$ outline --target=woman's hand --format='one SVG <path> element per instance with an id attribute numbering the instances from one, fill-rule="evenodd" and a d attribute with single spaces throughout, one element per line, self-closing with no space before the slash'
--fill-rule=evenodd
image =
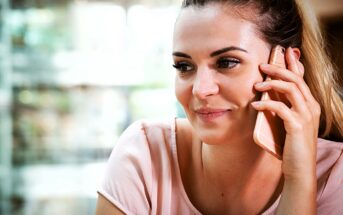
<path id="1" fill-rule="evenodd" d="M 297 202 L 304 198 L 312 202 L 309 207 L 315 210 L 315 206 L 316 186 L 316 156 L 317 138 L 319 126 L 320 112 L 320 106 L 311 93 L 303 78 L 304 70 L 303 66 L 296 57 L 292 48 L 286 49 L 286 60 L 288 67 L 285 69 L 272 65 L 260 65 L 261 71 L 270 76 L 273 80 L 263 82 L 255 85 L 255 89 L 262 92 L 270 90 L 273 90 L 286 96 L 290 103 L 290 107 L 280 101 L 273 101 L 253 102 L 252 105 L 256 110 L 266 110 L 274 112 L 283 120 L 286 132 L 286 136 L 283 153 L 282 169 L 285 180 L 283 194 L 284 209 L 288 212 L 293 212 L 289 204 L 292 202 L 297 205 Z M 299 198 L 294 196 L 299 194 Z"/>
<path id="2" fill-rule="evenodd" d="M 274 112 L 283 120 L 286 133 L 283 155 L 283 162 L 282 166 L 285 179 L 294 180 L 315 176 L 316 152 L 317 137 L 318 133 L 320 112 L 320 107 L 317 101 L 315 100 L 303 78 L 303 66 L 296 58 L 291 47 L 286 50 L 286 59 L 288 68 L 284 69 L 277 66 L 267 64 L 261 65 L 261 71 L 272 77 L 273 80 L 263 82 L 255 85 L 255 89 L 259 91 L 264 91 L 273 90 L 286 96 L 292 106 L 290 107 L 280 101 L 270 101 L 254 102 L 253 105 L 257 110 L 266 110 Z"/>

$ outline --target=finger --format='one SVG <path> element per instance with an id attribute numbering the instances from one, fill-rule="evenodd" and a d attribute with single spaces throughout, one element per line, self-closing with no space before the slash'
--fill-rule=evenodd
<path id="1" fill-rule="evenodd" d="M 292 128 L 292 124 L 297 121 L 296 118 L 293 113 L 286 105 L 281 102 L 270 100 L 266 101 L 256 101 L 251 103 L 252 107 L 259 111 L 269 111 L 273 112 L 283 120 L 286 130 L 289 130 L 286 128 Z"/>
<path id="2" fill-rule="evenodd" d="M 290 47 L 286 49 L 286 54 L 285 56 L 288 70 L 289 70 L 302 77 L 302 75 L 298 66 L 297 60 L 298 61 L 295 56 L 292 48 Z"/>
<path id="3" fill-rule="evenodd" d="M 266 91 L 273 90 L 286 96 L 287 100 L 288 99 L 295 111 L 305 114 L 307 114 L 309 110 L 305 99 L 303 95 L 300 91 L 296 84 L 290 82 L 286 82 L 281 80 L 270 80 L 272 81 L 267 81 L 255 84 L 255 86 L 256 90 L 264 92 Z M 285 104 L 285 101 L 281 101 L 284 102 Z"/>
<path id="4" fill-rule="evenodd" d="M 298 67 L 301 77 L 304 77 L 304 70 L 305 72 L 304 65 L 299 61 L 297 61 Z"/>
<path id="5" fill-rule="evenodd" d="M 280 79 L 287 82 L 291 82 L 296 84 L 307 101 L 314 101 L 314 99 L 311 92 L 309 88 L 302 77 L 293 73 L 286 69 L 282 68 L 273 65 L 265 64 L 261 64 L 260 67 L 261 71 L 275 79 Z"/>

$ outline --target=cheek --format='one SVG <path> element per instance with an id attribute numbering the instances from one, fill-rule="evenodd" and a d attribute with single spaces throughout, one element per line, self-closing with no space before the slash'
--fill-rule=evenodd
<path id="1" fill-rule="evenodd" d="M 234 102 L 240 104 L 240 106 L 245 106 L 253 100 L 254 100 L 256 96 L 256 92 L 254 89 L 254 84 L 262 81 L 264 79 L 263 78 L 260 72 L 255 68 L 250 68 L 252 69 L 245 70 L 249 72 L 247 72 L 238 77 L 237 78 L 236 76 L 234 81 L 228 81 L 225 83 L 223 83 L 227 90 L 226 91 L 227 95 L 231 93 L 231 97 L 236 101 Z"/>
<path id="2" fill-rule="evenodd" d="M 186 108 L 190 98 L 192 92 L 191 91 L 191 87 L 186 83 L 185 83 L 177 78 L 175 80 L 175 95 L 180 104 L 185 108 Z"/>

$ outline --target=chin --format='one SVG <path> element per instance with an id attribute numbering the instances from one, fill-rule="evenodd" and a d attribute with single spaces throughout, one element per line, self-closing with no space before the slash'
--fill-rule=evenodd
<path id="1" fill-rule="evenodd" d="M 254 126 L 254 123 L 238 124 L 233 125 L 232 123 L 227 124 L 223 124 L 219 126 L 208 127 L 204 127 L 196 123 L 193 127 L 197 135 L 200 139 L 202 141 L 208 144 L 213 145 L 220 145 L 225 144 L 229 141 L 236 141 L 248 138 L 252 138 Z"/>
<path id="2" fill-rule="evenodd" d="M 196 129 L 197 131 L 197 135 L 200 139 L 202 141 L 206 143 L 206 144 L 215 145 L 225 144 L 226 143 L 228 139 L 233 139 L 229 137 L 233 135 L 233 134 L 228 133 L 230 132 L 221 131 L 221 129 Z"/>

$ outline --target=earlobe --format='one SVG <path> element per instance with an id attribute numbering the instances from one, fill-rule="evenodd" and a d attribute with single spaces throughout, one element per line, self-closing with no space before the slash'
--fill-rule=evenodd
<path id="1" fill-rule="evenodd" d="M 293 53 L 297 60 L 299 60 L 301 56 L 301 52 L 299 48 L 291 48 L 293 52 Z"/>

